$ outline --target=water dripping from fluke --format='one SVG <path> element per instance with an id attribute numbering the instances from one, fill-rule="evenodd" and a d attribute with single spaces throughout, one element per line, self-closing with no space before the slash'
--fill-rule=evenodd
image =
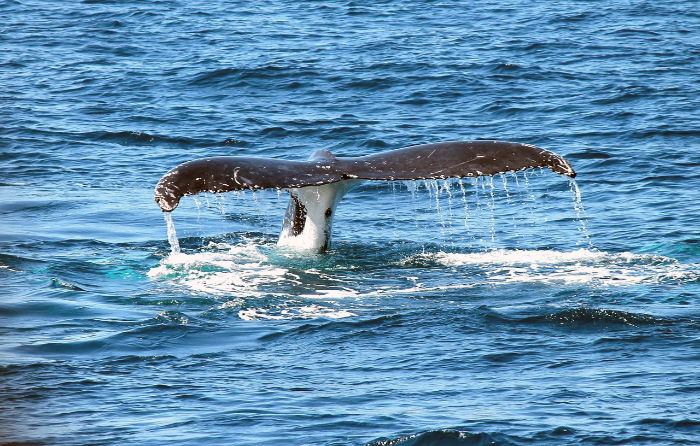
<path id="1" fill-rule="evenodd" d="M 569 181 L 577 221 L 579 226 L 579 230 L 587 243 L 589 248 L 593 250 L 593 245 L 587 226 L 587 216 L 583 204 L 581 193 L 577 183 L 575 179 L 570 178 Z"/>
<path id="2" fill-rule="evenodd" d="M 168 240 L 170 244 L 171 248 L 171 253 L 176 254 L 181 252 L 179 242 L 172 217 L 172 213 L 168 212 L 163 213 L 166 223 Z"/>

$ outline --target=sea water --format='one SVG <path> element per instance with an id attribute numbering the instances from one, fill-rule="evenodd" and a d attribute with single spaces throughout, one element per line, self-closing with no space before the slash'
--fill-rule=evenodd
<path id="1" fill-rule="evenodd" d="M 0 444 L 93 445 L 503 445 L 700 444 L 700 355 L 700 193 L 697 68 L 700 56 L 695 2 L 557 2 L 339 1 L 205 2 L 92 0 L 80 2 L 0 1 L 0 100 Z M 487 178 L 386 184 L 366 182 L 351 190 L 336 210 L 332 247 L 326 255 L 302 256 L 275 247 L 288 199 L 284 190 L 185 197 L 172 215 L 178 238 L 170 238 L 152 193 L 157 180 L 172 167 L 193 158 L 234 155 L 304 160 L 316 149 L 328 149 L 338 156 L 360 156 L 420 143 L 481 138 L 531 143 L 564 155 L 578 171 L 576 182 L 540 169 Z"/>

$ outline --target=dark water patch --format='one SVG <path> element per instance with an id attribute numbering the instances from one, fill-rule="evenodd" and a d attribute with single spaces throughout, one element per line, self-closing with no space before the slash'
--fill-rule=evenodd
<path id="1" fill-rule="evenodd" d="M 94 353 L 103 349 L 108 343 L 103 340 L 90 340 L 86 341 L 64 342 L 56 342 L 29 344 L 14 349 L 26 354 L 54 356 L 55 355 L 68 355 Z"/>
<path id="2" fill-rule="evenodd" d="M 507 324 L 511 323 L 515 321 L 515 319 L 510 317 L 491 308 L 485 305 L 481 305 L 469 311 L 469 316 L 475 319 L 477 319 L 485 322 L 486 325 L 501 324 Z"/>
<path id="3" fill-rule="evenodd" d="M 47 263 L 45 260 L 37 259 L 30 258 L 7 254 L 0 253 L 0 266 L 6 267 L 15 272 L 18 272 L 22 270 L 27 270 L 35 268 L 38 268 Z M 2 270 L 0 268 L 0 273 Z M 0 239 L 2 239 L 1 235 Z"/>
<path id="4" fill-rule="evenodd" d="M 389 315 L 375 318 L 358 320 L 344 321 L 335 321 L 315 323 L 307 323 L 300 326 L 273 333 L 263 335 L 259 339 L 265 341 L 269 341 L 284 337 L 326 333 L 336 336 L 351 332 L 356 335 L 367 334 L 374 336 L 381 336 L 381 332 L 386 329 L 391 329 L 403 326 L 404 320 L 402 316 L 398 315 Z"/>
<path id="5" fill-rule="evenodd" d="M 651 434 L 631 433 L 624 431 L 589 435 L 579 430 L 561 426 L 550 430 L 542 431 L 529 435 L 510 435 L 502 433 L 475 433 L 467 431 L 449 429 L 430 431 L 393 439 L 380 439 L 367 443 L 366 446 L 427 446 L 460 445 L 475 445 L 482 446 L 491 445 L 498 446 L 549 445 L 553 446 L 565 444 L 596 445 L 676 444 L 683 445 L 698 444 L 683 433 L 679 436 L 671 432 L 656 432 Z"/>
<path id="6" fill-rule="evenodd" d="M 654 175 L 656 176 L 642 178 L 640 181 L 643 182 L 647 182 L 652 185 L 662 185 L 666 183 L 674 184 L 680 181 L 686 180 L 689 177 L 681 175 Z"/>
<path id="7" fill-rule="evenodd" d="M 4 303 L 0 304 L 0 315 L 4 315 L 9 317 L 16 316 L 20 316 L 24 319 L 37 318 L 52 320 L 59 320 L 59 318 L 68 318 L 73 317 L 80 318 L 100 314 L 100 312 L 86 307 L 78 303 L 71 302 L 64 300 L 55 299 L 48 301 L 32 301 L 16 303 Z"/>
<path id="8" fill-rule="evenodd" d="M 602 328 L 620 326 L 628 326 L 632 327 L 662 325 L 671 325 L 674 321 L 667 319 L 661 318 L 649 315 L 629 312 L 620 310 L 612 310 L 584 307 L 586 308 L 573 308 L 550 314 L 526 317 L 518 320 L 518 322 L 539 324 L 542 323 L 552 323 L 572 327 L 598 327 Z"/>
<path id="9" fill-rule="evenodd" d="M 118 110 L 115 108 L 102 105 L 95 105 L 81 108 L 81 112 L 82 111 L 87 114 L 102 115 L 108 115 L 116 112 Z"/>
<path id="10" fill-rule="evenodd" d="M 283 122 L 283 124 L 293 126 L 318 127 L 323 127 L 331 125 L 336 124 L 341 121 L 347 121 L 347 119 L 340 118 L 342 119 L 312 119 L 314 120 L 306 119 L 302 119 L 288 120 Z"/>
<path id="11" fill-rule="evenodd" d="M 135 145 L 142 144 L 161 143 L 181 145 L 194 145 L 194 140 L 182 137 L 171 137 L 149 134 L 150 133 L 131 131 L 120 131 L 118 132 L 92 132 L 84 134 L 88 139 L 113 142 L 123 145 Z"/>
<path id="12" fill-rule="evenodd" d="M 0 443 L 0 446 L 47 446 L 51 444 L 43 441 L 22 441 L 14 442 L 16 441 L 12 441 L 10 442 L 4 442 Z M 1 423 L 0 423 L 1 426 L 3 424 Z"/>
<path id="13" fill-rule="evenodd" d="M 547 21 L 550 23 L 556 24 L 560 22 L 567 23 L 577 23 L 587 21 L 601 17 L 605 13 L 599 10 L 588 10 L 586 11 L 579 11 L 563 12 L 555 14 L 549 17 Z"/>
<path id="14" fill-rule="evenodd" d="M 349 81 L 343 85 L 345 88 L 371 91 L 387 89 L 392 87 L 396 87 L 403 84 L 403 83 L 400 79 L 394 78 L 372 77 L 374 78 L 362 78 Z"/>
<path id="15" fill-rule="evenodd" d="M 645 425 L 660 426 L 666 428 L 681 429 L 685 429 L 694 430 L 700 433 L 700 420 L 686 419 L 675 420 L 671 419 L 657 418 L 647 418 L 639 420 L 635 424 L 641 425 Z"/>
<path id="16" fill-rule="evenodd" d="M 143 54 L 147 54 L 147 51 L 142 50 L 140 47 L 129 45 L 121 46 L 112 49 L 112 53 L 116 56 L 123 57 L 131 57 Z"/>
<path id="17" fill-rule="evenodd" d="M 292 78 L 297 80 L 307 78 L 316 78 L 321 74 L 317 71 L 299 67 L 288 67 L 272 65 L 249 68 L 222 68 L 200 73 L 193 78 L 188 85 L 215 86 L 238 86 L 247 85 L 246 81 L 267 81 L 278 79 Z"/>
<path id="18" fill-rule="evenodd" d="M 404 105 L 413 105 L 418 106 L 427 105 L 431 103 L 431 100 L 427 98 L 419 97 L 416 97 L 412 98 L 400 101 L 397 103 Z"/>
<path id="19" fill-rule="evenodd" d="M 673 137 L 677 136 L 684 137 L 695 137 L 700 136 L 700 129 L 663 129 L 659 128 L 653 129 L 640 130 L 634 131 L 629 133 L 629 135 L 635 138 L 667 137 Z"/>
<path id="20" fill-rule="evenodd" d="M 623 37 L 629 37 L 637 35 L 657 36 L 660 35 L 658 32 L 648 29 L 623 28 L 608 31 L 606 34 L 611 35 Z"/>
<path id="21" fill-rule="evenodd" d="M 504 363 L 508 363 L 524 359 L 536 353 L 537 352 L 500 352 L 498 353 L 489 353 L 482 356 L 483 360 L 488 362 L 501 364 Z"/>
<path id="22" fill-rule="evenodd" d="M 660 333 L 648 333 L 650 334 L 619 334 L 613 337 L 611 336 L 605 336 L 598 339 L 593 343 L 598 346 L 604 351 L 613 352 L 618 350 L 620 345 L 639 346 L 643 349 L 647 349 L 649 345 L 658 344 L 660 340 Z M 683 338 L 669 333 L 661 333 L 661 335 L 664 341 L 679 340 L 683 340 Z M 637 377 L 641 377 L 640 375 L 636 375 Z"/>
<path id="23" fill-rule="evenodd" d="M 25 164 L 21 162 L 24 162 L 28 161 L 36 163 L 52 163 L 56 162 L 56 158 L 46 153 L 42 153 L 38 151 L 18 150 L 16 151 L 9 151 L 0 153 L 0 160 L 5 161 L 10 161 L 14 164 Z M 29 143 L 34 144 L 35 140 L 30 140 Z"/>
<path id="24" fill-rule="evenodd" d="M 22 379 L 26 376 L 35 375 L 50 374 L 67 365 L 59 360 L 39 361 L 26 358 L 16 362 L 9 361 L 6 356 L 1 364 L 0 362 L 0 376 L 12 379 Z M 8 380 L 0 379 L 0 385 L 6 385 L 6 388 L 12 388 Z M 71 372 L 75 371 L 71 366 L 65 367 Z"/>
<path id="25" fill-rule="evenodd" d="M 278 138 L 293 137 L 311 135 L 318 134 L 321 132 L 317 129 L 308 127 L 287 128 L 279 126 L 273 126 L 271 127 L 267 127 L 262 129 L 258 132 L 261 137 L 272 138 Z"/>
<path id="26" fill-rule="evenodd" d="M 523 70 L 523 67 L 517 64 L 511 63 L 501 63 L 496 65 L 491 68 L 492 71 L 497 73 L 508 72 L 513 72 Z"/>
<path id="27" fill-rule="evenodd" d="M 615 93 L 604 98 L 596 99 L 592 100 L 592 103 L 600 105 L 608 105 L 622 103 L 644 98 L 646 96 L 654 94 L 658 92 L 653 88 L 641 86 L 630 86 L 618 89 Z"/>
<path id="28" fill-rule="evenodd" d="M 395 439 L 380 439 L 369 442 L 365 446 L 476 446 L 485 446 L 489 445 L 500 446 L 518 446 L 531 443 L 526 440 L 513 436 L 497 433 L 476 433 L 445 429 L 446 430 L 434 430 Z"/>
<path id="29" fill-rule="evenodd" d="M 480 112 L 495 112 L 505 114 L 515 114 L 524 112 L 528 109 L 525 107 L 515 105 L 512 100 L 508 99 L 504 100 L 496 100 L 483 105 L 479 109 Z"/>
<path id="30" fill-rule="evenodd" d="M 14 348 L 14 350 L 26 354 L 48 357 L 58 357 L 69 358 L 75 355 L 109 355 L 115 352 L 125 352 L 144 351 L 155 352 L 166 345 L 174 343 L 179 339 L 195 331 L 182 322 L 168 320 L 153 325 L 149 325 L 114 334 L 94 334 L 91 339 L 76 341 L 52 342 L 26 344 Z"/>
<path id="31" fill-rule="evenodd" d="M 24 68 L 28 65 L 27 64 L 19 60 L 11 60 L 13 61 L 0 62 L 0 67 L 11 69 L 17 69 Z M 1 38 L 0 38 L 1 41 L 3 39 Z"/>

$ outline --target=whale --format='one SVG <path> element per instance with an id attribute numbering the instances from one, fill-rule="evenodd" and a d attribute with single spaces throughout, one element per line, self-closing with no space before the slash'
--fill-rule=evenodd
<path id="1" fill-rule="evenodd" d="M 325 149 L 316 150 L 307 161 L 237 156 L 227 156 L 196 159 L 181 164 L 168 171 L 158 182 L 154 191 L 154 199 L 163 212 L 171 212 L 177 208 L 182 197 L 203 192 L 220 193 L 231 191 L 270 189 L 286 190 L 290 196 L 278 241 L 279 246 L 301 251 L 325 252 L 330 246 L 333 218 L 338 204 L 349 190 L 361 182 L 371 180 L 396 181 L 477 177 L 535 168 L 548 168 L 555 173 L 574 178 L 576 173 L 570 163 L 558 154 L 529 144 L 492 140 L 449 141 L 411 146 L 360 157 L 337 157 Z"/>

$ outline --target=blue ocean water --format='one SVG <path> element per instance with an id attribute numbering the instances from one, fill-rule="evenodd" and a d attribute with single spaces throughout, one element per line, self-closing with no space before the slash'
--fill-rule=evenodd
<path id="1" fill-rule="evenodd" d="M 513 445 L 700 444 L 700 82 L 700 17 L 694 1 L 522 1 L 229 1 L 3 0 L 0 11 L 0 445 Z M 575 183 L 548 171 L 527 171 L 488 178 L 408 183 L 366 183 L 351 191 L 336 212 L 332 250 L 324 256 L 296 256 L 274 247 L 287 201 L 285 192 L 266 191 L 187 197 L 173 214 L 183 253 L 171 256 L 162 214 L 152 199 L 153 186 L 166 171 L 183 161 L 207 156 L 238 155 L 304 159 L 321 147 L 341 156 L 359 156 L 419 143 L 482 138 L 532 143 L 565 156 L 579 172 Z"/>

